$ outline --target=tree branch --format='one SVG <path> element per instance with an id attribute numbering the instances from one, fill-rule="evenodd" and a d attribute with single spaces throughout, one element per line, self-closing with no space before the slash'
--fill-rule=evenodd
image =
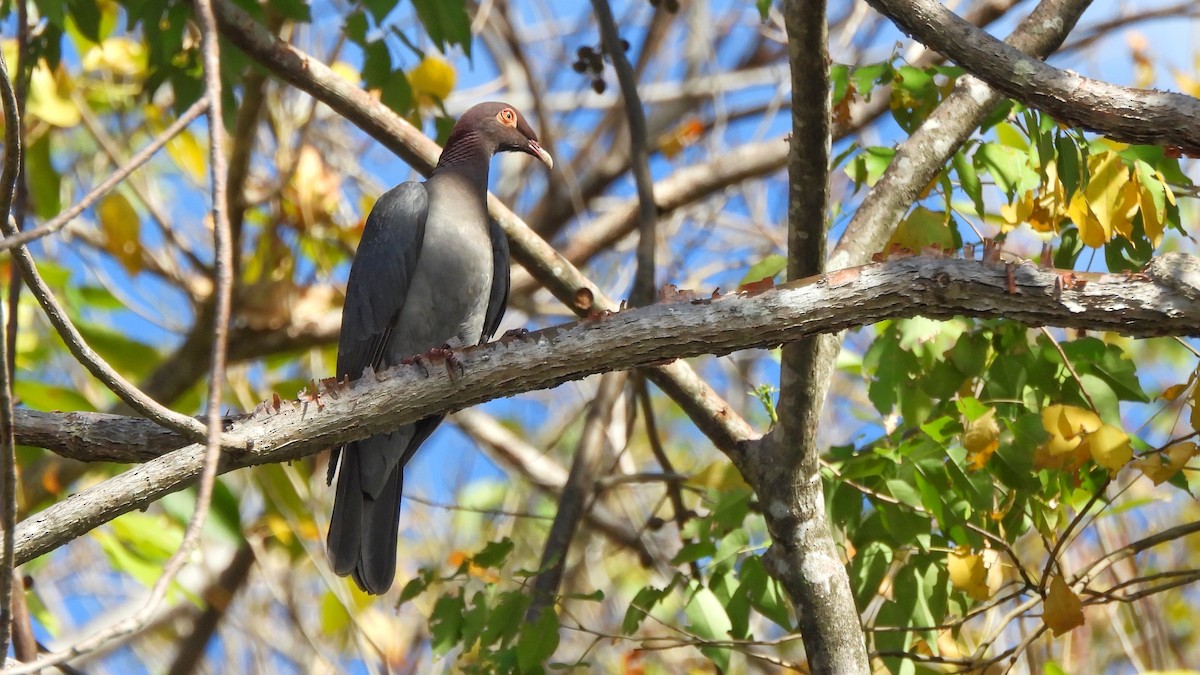
<path id="1" fill-rule="evenodd" d="M 646 118 L 637 90 L 637 84 L 633 70 L 625 54 L 611 8 L 606 0 L 591 0 L 598 21 L 603 47 L 614 67 L 625 106 L 629 133 L 631 166 L 637 188 L 639 240 L 637 250 L 637 267 L 631 297 L 634 306 L 653 303 L 656 294 L 655 267 L 656 230 L 657 213 L 653 188 L 653 180 L 650 173 Z"/>
<path id="2" fill-rule="evenodd" d="M 432 169 L 441 149 L 411 125 L 363 91 L 332 72 L 328 67 L 278 39 L 227 0 L 215 0 L 214 7 L 221 31 L 236 45 L 278 77 L 309 93 L 332 108 L 426 175 Z M 615 310 L 619 307 L 493 195 L 488 194 L 489 213 L 504 230 L 509 240 L 513 257 L 573 312 L 585 316 L 591 311 Z M 756 436 L 725 402 L 685 364 L 675 363 L 646 375 L 671 396 L 693 420 L 723 451 L 734 452 L 736 444 Z M 582 295 L 592 300 L 584 305 L 578 301 Z M 710 414 L 721 414 L 721 419 L 713 419 Z M 749 432 L 740 437 L 731 432 Z"/>
<path id="3" fill-rule="evenodd" d="M 562 491 L 555 517 L 547 536 L 538 568 L 540 572 L 533 581 L 533 595 L 525 616 L 528 623 L 536 623 L 545 608 L 552 605 L 560 586 L 571 542 L 595 492 L 595 484 L 605 444 L 606 429 L 610 424 L 614 407 L 627 379 L 623 373 L 609 372 L 602 377 L 595 397 L 585 419 L 570 471 Z"/>
<path id="4" fill-rule="evenodd" d="M 941 320 L 957 316 L 1002 317 L 1034 325 L 1051 325 L 1115 332 L 1131 336 L 1200 335 L 1200 260 L 1179 253 L 1155 259 L 1144 275 L 1062 273 L 1025 264 L 1005 265 L 937 258 L 913 257 L 837 272 L 822 278 L 803 280 L 760 293 L 653 305 L 457 352 L 465 373 L 451 380 L 437 369 L 429 378 L 415 365 L 368 375 L 348 386 L 334 386 L 300 400 L 262 405 L 257 413 L 232 425 L 230 431 L 248 439 L 248 451 L 223 453 L 221 471 L 300 458 L 334 445 L 389 431 L 427 416 L 608 371 L 641 367 L 657 362 L 775 345 L 809 335 L 834 332 L 887 319 L 921 315 Z M 189 485 L 199 473 L 204 447 L 191 444 L 82 491 L 21 522 L 16 529 L 16 560 L 22 563 L 47 552 L 101 524 Z M 739 445 L 730 455 L 744 475 L 750 475 L 750 464 Z"/>
<path id="5" fill-rule="evenodd" d="M 830 269 L 837 269 L 866 262 L 870 255 L 884 248 L 892 232 L 922 190 L 1002 100 L 1004 96 L 971 75 L 964 75 L 954 89 L 910 137 L 899 145 L 895 156 L 878 182 L 874 185 L 848 225 L 829 261 Z M 1043 0 L 1016 28 L 1005 42 L 1038 58 L 1044 58 L 1055 50 L 1074 27 L 1092 0 Z"/>
<path id="6" fill-rule="evenodd" d="M 1066 124 L 1096 131 L 1118 141 L 1180 147 L 1190 153 L 1200 153 L 1200 100 L 1184 94 L 1122 87 L 1055 68 L 1023 53 L 971 25 L 934 0 L 867 0 L 870 5 L 893 21 L 902 31 L 945 55 L 994 88 L 1023 103 L 1040 109 Z"/>
<path id="7" fill-rule="evenodd" d="M 9 346 L 16 343 L 6 334 L 0 342 L 0 519 L 3 535 L 0 545 L 0 654 L 7 654 L 11 635 L 14 556 L 14 527 L 17 518 L 16 481 L 16 464 L 13 421 L 12 381 L 15 371 L 10 369 Z M 17 194 L 22 164 L 22 126 L 15 93 L 5 59 L 0 54 L 0 95 L 3 101 L 5 129 L 3 169 L 0 173 L 0 222 L 9 223 L 13 202 Z M 16 328 L 9 323 L 8 327 L 10 334 Z"/>

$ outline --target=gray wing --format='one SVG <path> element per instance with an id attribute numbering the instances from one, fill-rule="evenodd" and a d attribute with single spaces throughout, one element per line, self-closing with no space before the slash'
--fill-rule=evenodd
<path id="1" fill-rule="evenodd" d="M 507 238 L 502 228 L 494 219 L 489 219 L 489 234 L 492 246 L 494 267 L 492 279 L 492 286 L 485 317 L 484 330 L 480 340 L 480 345 L 492 338 L 499 327 L 505 312 L 510 288 L 510 258 Z"/>
<path id="2" fill-rule="evenodd" d="M 396 321 L 402 310 L 419 260 L 428 212 L 428 195 L 424 184 L 406 181 L 382 195 L 369 214 L 348 280 L 338 348 L 337 378 L 358 379 L 368 366 L 378 370 L 382 363 Z M 341 449 L 335 447 L 330 462 L 329 481 L 333 475 Z"/>

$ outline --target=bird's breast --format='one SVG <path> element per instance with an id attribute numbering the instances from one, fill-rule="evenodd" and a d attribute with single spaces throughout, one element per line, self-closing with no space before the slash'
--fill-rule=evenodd
<path id="1" fill-rule="evenodd" d="M 397 329 L 399 341 L 400 358 L 446 344 L 464 346 L 476 344 L 482 335 L 493 278 L 493 255 L 486 213 L 464 199 L 452 199 L 432 191 L 421 252 Z"/>

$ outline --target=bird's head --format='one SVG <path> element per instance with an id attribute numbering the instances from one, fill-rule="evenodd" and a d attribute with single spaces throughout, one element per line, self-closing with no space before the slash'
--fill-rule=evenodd
<path id="1" fill-rule="evenodd" d="M 524 152 L 537 158 L 549 168 L 553 168 L 553 160 L 549 153 L 542 148 L 535 133 L 523 116 L 514 106 L 499 102 L 489 102 L 476 105 L 464 113 L 459 119 L 451 133 L 451 144 L 457 135 L 473 132 L 486 144 L 488 149 L 493 152 Z"/>

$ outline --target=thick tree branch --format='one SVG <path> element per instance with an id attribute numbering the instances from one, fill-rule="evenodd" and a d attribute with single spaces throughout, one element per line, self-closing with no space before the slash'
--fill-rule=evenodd
<path id="1" fill-rule="evenodd" d="M 331 107 L 422 172 L 428 174 L 441 151 L 436 143 L 365 92 L 334 73 L 327 67 L 280 40 L 227 0 L 215 0 L 214 6 L 221 31 L 236 45 L 280 78 L 295 85 Z M 585 315 L 590 311 L 615 310 L 619 307 L 493 195 L 488 194 L 489 213 L 504 230 L 509 240 L 513 257 L 561 301 L 578 314 Z M 749 426 L 685 364 L 676 363 L 647 373 L 647 377 L 675 399 L 682 409 L 723 451 L 733 452 L 736 444 L 755 435 L 735 436 L 730 432 L 749 431 Z M 578 302 L 582 295 L 591 299 L 586 305 Z M 713 419 L 705 416 L 718 412 L 722 419 Z"/>
<path id="2" fill-rule="evenodd" d="M 1122 87 L 1052 67 L 977 29 L 935 0 L 867 0 L 870 5 L 893 21 L 904 32 L 946 56 L 992 87 L 1021 102 L 1040 109 L 1066 124 L 1096 131 L 1122 142 L 1177 146 L 1191 153 L 1200 153 L 1200 100 L 1184 94 Z"/>
<path id="3" fill-rule="evenodd" d="M 366 376 L 347 387 L 336 386 L 299 402 L 281 402 L 277 412 L 265 403 L 257 414 L 233 424 L 230 431 L 248 439 L 250 450 L 223 453 L 221 471 L 288 460 L 318 452 L 330 446 L 391 430 L 427 416 L 608 371 L 646 366 L 657 361 L 769 346 L 888 319 L 922 315 L 942 320 L 956 316 L 1003 317 L 1031 324 L 1111 331 L 1133 336 L 1200 335 L 1200 260 L 1179 253 L 1156 259 L 1143 275 L 1078 274 L 1039 269 L 1031 264 L 1002 265 L 950 259 L 915 257 L 841 271 L 819 279 L 803 280 L 758 294 L 659 304 L 535 333 L 522 340 L 502 341 L 458 352 L 466 371 L 452 381 L 437 369 L 427 378 L 417 366 L 407 366 Z M 196 481 L 204 447 L 191 444 L 78 493 L 21 522 L 16 529 L 16 560 L 21 563 L 47 552 L 101 524 Z M 739 445 L 730 455 L 745 476 L 753 472 Z"/>
<path id="4" fill-rule="evenodd" d="M 840 345 L 835 335 L 811 335 L 783 346 L 780 369 L 779 423 L 769 436 L 750 450 L 758 458 L 742 471 L 761 502 L 772 544 L 764 558 L 768 571 L 780 581 L 792 601 L 810 665 L 818 673 L 867 673 L 871 672 L 848 574 L 839 557 L 825 511 L 816 438 L 830 378 Z M 788 160 L 788 278 L 794 280 L 821 273 L 825 269 L 827 245 L 826 222 L 829 194 L 829 162 L 832 136 L 826 3 L 822 0 L 785 0 L 782 7 L 788 39 L 792 93 L 792 124 Z"/>

